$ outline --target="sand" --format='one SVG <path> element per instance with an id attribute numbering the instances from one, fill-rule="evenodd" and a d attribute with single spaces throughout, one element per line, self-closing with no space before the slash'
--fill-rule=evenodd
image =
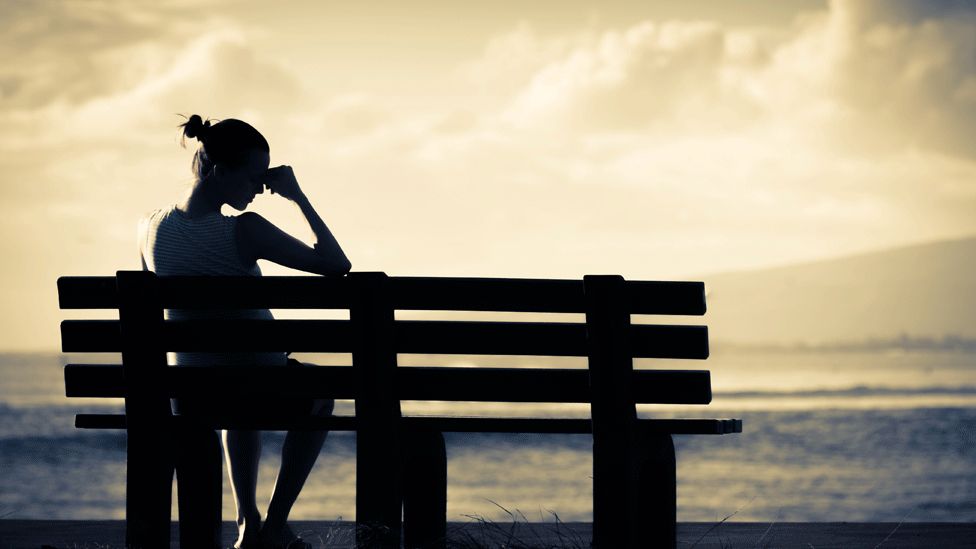
<path id="1" fill-rule="evenodd" d="M 870 548 L 893 548 L 922 547 L 957 548 L 976 546 L 976 523 L 773 523 L 726 522 L 721 524 L 709 523 L 678 523 L 678 547 L 715 548 Z M 124 521 L 0 520 L 0 549 L 40 548 L 45 545 L 61 549 L 114 549 L 123 547 Z M 496 541 L 489 547 L 498 547 L 510 531 L 519 540 L 531 547 L 588 547 L 591 534 L 591 523 L 540 523 L 516 523 L 500 523 L 494 528 L 475 522 L 450 522 L 448 526 L 449 540 L 483 539 Z M 352 548 L 353 523 L 348 521 L 295 521 L 292 527 L 316 548 Z M 231 522 L 224 522 L 224 545 L 230 548 L 235 531 Z M 172 547 L 178 547 L 177 525 L 173 523 Z"/>

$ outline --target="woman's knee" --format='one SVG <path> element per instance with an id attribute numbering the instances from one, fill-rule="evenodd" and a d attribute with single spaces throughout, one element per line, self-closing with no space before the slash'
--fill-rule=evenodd
<path id="1" fill-rule="evenodd" d="M 327 417 L 333 415 L 335 403 L 335 399 L 313 399 L 312 415 L 320 417 Z"/>

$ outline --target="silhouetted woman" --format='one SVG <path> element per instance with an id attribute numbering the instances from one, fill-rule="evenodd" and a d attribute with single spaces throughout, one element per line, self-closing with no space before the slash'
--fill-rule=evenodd
<path id="1" fill-rule="evenodd" d="M 194 156 L 192 170 L 196 180 L 182 202 L 157 210 L 141 221 L 139 235 L 143 267 L 161 275 L 220 275 L 261 276 L 256 260 L 263 259 L 299 270 L 326 275 L 343 275 L 352 268 L 348 258 L 300 188 L 290 165 L 270 168 L 269 143 L 256 129 L 241 120 L 225 119 L 213 125 L 194 114 L 182 126 L 184 136 L 198 139 L 201 144 Z M 245 549 L 285 546 L 294 536 L 285 521 L 324 443 L 328 431 L 289 431 L 284 442 L 280 469 L 263 525 L 256 501 L 256 485 L 261 446 L 260 431 L 224 430 L 221 437 L 236 505 L 239 534 L 235 547 Z M 257 213 L 245 212 L 231 217 L 220 213 L 224 203 L 241 212 L 266 186 L 274 193 L 297 204 L 317 239 L 313 248 L 279 229 Z M 293 367 L 302 365 L 282 352 L 243 353 L 172 353 L 170 362 L 177 365 L 254 364 Z M 270 310 L 210 311 L 168 309 L 167 319 L 227 318 L 272 319 Z M 317 415 L 331 415 L 334 405 L 332 398 L 306 401 L 304 411 Z M 240 402 L 241 409 L 278 411 L 295 403 L 282 400 L 263 403 Z M 188 412 L 176 398 L 173 406 L 179 414 Z M 184 407 L 190 409 L 192 402 L 182 401 Z"/>

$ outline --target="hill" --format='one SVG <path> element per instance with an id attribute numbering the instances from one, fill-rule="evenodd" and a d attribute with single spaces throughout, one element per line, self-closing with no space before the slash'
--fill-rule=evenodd
<path id="1" fill-rule="evenodd" d="M 709 308 L 707 318 L 712 341 L 749 344 L 784 344 L 864 341 L 872 339 L 905 340 L 905 336 L 941 339 L 950 336 L 976 339 L 976 237 L 920 244 L 826 260 L 758 270 L 712 274 L 700 277 L 706 284 Z"/>

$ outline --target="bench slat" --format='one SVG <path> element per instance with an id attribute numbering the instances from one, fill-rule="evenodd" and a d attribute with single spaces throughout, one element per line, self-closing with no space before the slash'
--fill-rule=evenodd
<path id="1" fill-rule="evenodd" d="M 116 320 L 65 320 L 60 323 L 61 332 L 62 352 L 121 352 L 120 322 Z"/>
<path id="2" fill-rule="evenodd" d="M 398 320 L 396 324 L 396 353 L 560 356 L 586 356 L 586 327 L 584 323 Z M 166 321 L 159 344 L 163 349 L 173 351 L 258 351 L 289 350 L 295 352 L 352 352 L 352 340 L 348 320 L 222 320 L 218 321 Z M 708 358 L 708 334 L 706 326 L 671 325 L 630 325 L 631 356 L 640 358 L 704 359 Z M 61 325 L 63 352 L 115 352 L 122 348 L 117 320 L 65 320 Z"/>
<path id="3" fill-rule="evenodd" d="M 118 302 L 116 280 L 114 276 L 103 277 L 91 276 L 70 276 L 57 278 L 59 309 L 118 309 Z"/>
<path id="4" fill-rule="evenodd" d="M 467 368 L 410 366 L 397 368 L 396 384 L 400 400 L 589 403 L 588 371 L 583 369 L 525 368 Z M 352 366 L 312 366 L 304 368 L 227 366 L 168 367 L 165 379 L 169 396 L 230 395 L 234 394 L 269 395 L 291 394 L 300 397 L 355 399 L 355 383 Z M 638 404 L 707 404 L 711 401 L 710 374 L 707 370 L 634 370 L 631 386 Z M 126 391 L 121 365 L 70 364 L 64 367 L 66 397 L 123 397 Z"/>
<path id="5" fill-rule="evenodd" d="M 583 286 L 581 280 L 454 277 L 389 277 L 394 309 L 409 310 L 490 311 L 583 313 Z M 159 277 L 162 306 L 169 308 L 225 308 L 342 309 L 349 307 L 347 279 L 341 277 Z M 626 286 L 630 314 L 703 315 L 706 310 L 703 282 L 669 281 L 627 281 Z M 58 278 L 60 309 L 112 309 L 118 306 L 115 277 L 89 277 L 74 276 Z"/>
<path id="6" fill-rule="evenodd" d="M 390 277 L 395 308 L 399 309 L 580 313 L 584 312 L 583 299 L 583 285 L 581 280 L 481 278 L 398 277 Z M 705 311 L 704 283 L 700 282 L 668 281 L 635 281 L 626 283 L 631 314 L 690 315 L 703 315 Z"/>
<path id="7" fill-rule="evenodd" d="M 401 425 L 407 430 L 428 430 L 446 432 L 524 433 L 587 434 L 593 432 L 590 419 L 564 418 L 515 418 L 408 416 L 401 418 Z M 202 422 L 214 428 L 274 430 L 311 430 L 356 431 L 356 418 L 351 416 L 250 419 L 227 418 L 223 419 L 186 418 L 174 415 L 173 421 L 178 423 L 187 421 L 197 424 Z M 676 434 L 710 434 L 717 435 L 741 432 L 741 419 L 637 419 L 637 428 L 649 433 Z M 77 414 L 75 421 L 75 427 L 89 429 L 124 429 L 126 425 L 124 414 Z"/>

